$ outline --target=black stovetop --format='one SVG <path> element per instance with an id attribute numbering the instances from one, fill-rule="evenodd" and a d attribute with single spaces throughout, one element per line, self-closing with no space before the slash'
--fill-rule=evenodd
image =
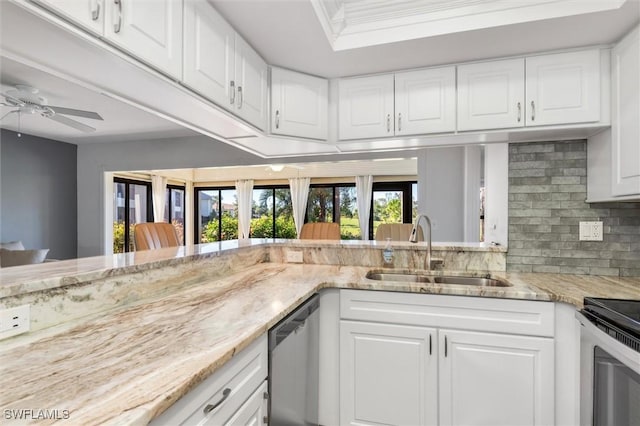
<path id="1" fill-rule="evenodd" d="M 620 340 L 617 334 L 627 334 L 635 343 L 630 345 L 626 341 L 622 341 L 638 351 L 637 346 L 640 336 L 640 300 L 611 299 L 586 297 L 584 300 L 584 308 L 582 312 L 588 319 L 604 331 Z"/>

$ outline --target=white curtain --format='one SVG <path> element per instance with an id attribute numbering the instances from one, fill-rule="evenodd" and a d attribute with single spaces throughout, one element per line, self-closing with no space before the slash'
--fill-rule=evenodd
<path id="1" fill-rule="evenodd" d="M 370 174 L 366 176 L 356 176 L 355 181 L 356 181 L 357 203 L 359 222 L 362 240 L 367 240 L 369 237 L 369 221 L 372 197 L 372 188 L 373 178 Z"/>
<path id="2" fill-rule="evenodd" d="M 302 226 L 303 226 L 310 184 L 310 178 L 291 178 L 289 181 L 291 196 L 294 220 L 298 238 L 299 238 Z"/>
<path id="3" fill-rule="evenodd" d="M 155 222 L 165 222 L 165 216 L 164 218 L 165 210 L 166 196 L 167 178 L 162 176 L 154 175 L 151 176 L 152 186 L 152 196 L 154 219 Z M 138 210 L 136 208 L 136 213 Z"/>
<path id="4" fill-rule="evenodd" d="M 252 202 L 253 180 L 239 180 L 235 182 L 237 194 L 238 204 L 238 239 L 245 239 L 249 238 L 251 222 L 252 208 Z"/>

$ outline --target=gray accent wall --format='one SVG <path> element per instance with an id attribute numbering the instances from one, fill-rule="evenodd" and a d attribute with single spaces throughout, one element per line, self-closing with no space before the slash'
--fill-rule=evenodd
<path id="1" fill-rule="evenodd" d="M 587 175 L 587 141 L 581 141 L 509 144 L 509 241 L 507 259 L 507 272 L 540 272 L 624 276 L 640 276 L 640 203 L 585 203 Z M 603 221 L 603 241 L 579 241 L 579 221 Z"/>
<path id="2" fill-rule="evenodd" d="M 24 134 L 19 138 L 15 132 L 2 129 L 0 135 L 0 241 L 21 240 L 26 248 L 50 248 L 47 258 L 62 259 L 76 258 L 77 253 L 77 149 L 75 145 Z"/>

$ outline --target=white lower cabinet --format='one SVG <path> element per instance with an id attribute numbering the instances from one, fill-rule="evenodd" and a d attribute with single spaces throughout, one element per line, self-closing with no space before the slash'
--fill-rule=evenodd
<path id="1" fill-rule="evenodd" d="M 551 425 L 555 423 L 555 357 L 553 336 L 554 308 L 553 303 L 429 295 L 343 290 L 341 294 L 340 349 L 340 424 L 347 425 Z M 518 322 L 530 335 L 521 335 L 513 328 Z"/>
<path id="2" fill-rule="evenodd" d="M 267 339 L 265 334 L 230 360 L 219 370 L 205 380 L 194 389 L 184 396 L 158 417 L 150 423 L 155 426 L 160 425 L 174 426 L 179 425 L 191 426 L 196 425 L 258 425 L 266 423 L 265 419 L 267 415 L 267 400 L 264 395 L 267 390 L 268 361 Z"/>
<path id="3" fill-rule="evenodd" d="M 554 425 L 554 345 L 552 339 L 546 338 L 472 332 L 456 330 L 439 330 L 439 343 L 442 348 L 439 355 L 440 425 L 484 425 L 488 426 L 537 425 Z"/>
<path id="4" fill-rule="evenodd" d="M 340 351 L 341 425 L 437 425 L 437 351 L 435 347 L 437 339 L 436 329 L 420 327 L 362 322 L 342 321 L 340 328 Z"/>

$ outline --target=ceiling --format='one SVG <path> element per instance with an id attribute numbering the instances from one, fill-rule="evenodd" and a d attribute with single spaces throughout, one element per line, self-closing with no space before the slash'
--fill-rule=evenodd
<path id="1" fill-rule="evenodd" d="M 17 84 L 24 84 L 40 89 L 39 96 L 45 97 L 50 105 L 97 112 L 102 116 L 103 121 L 89 119 L 78 117 L 68 117 L 97 129 L 92 133 L 85 133 L 35 114 L 31 115 L 20 114 L 20 126 L 18 126 L 18 114 L 10 114 L 1 120 L 0 127 L 11 130 L 55 140 L 76 144 L 114 142 L 192 136 L 198 134 L 192 131 L 137 108 L 39 70 L 0 56 L 0 92 L 5 93 L 13 88 Z M 15 108 L 0 105 L 0 117 Z M 0 96 L 0 102 L 5 100 Z"/>
<path id="2" fill-rule="evenodd" d="M 209 0 L 231 24 L 270 64 L 324 77 L 339 77 L 461 62 L 584 46 L 613 43 L 627 33 L 640 18 L 640 0 L 627 0 L 619 9 L 508 25 L 494 22 L 495 27 L 458 32 L 347 50 L 334 51 L 316 14 L 312 2 L 343 3 L 339 0 Z M 344 3 L 375 4 L 382 0 L 349 0 Z M 609 2 L 607 0 L 581 0 L 573 3 Z M 526 0 L 509 0 L 521 3 Z"/>

